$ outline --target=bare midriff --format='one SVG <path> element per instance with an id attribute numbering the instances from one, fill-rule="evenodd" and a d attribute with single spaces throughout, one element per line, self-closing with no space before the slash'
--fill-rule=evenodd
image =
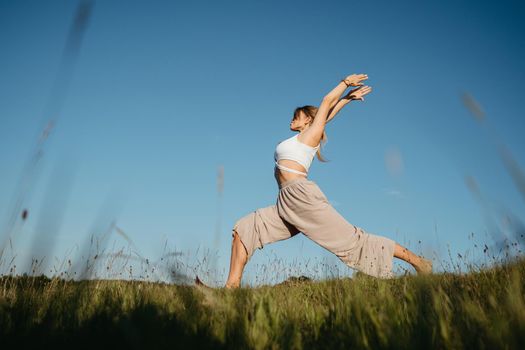
<path id="1" fill-rule="evenodd" d="M 274 175 L 280 188 L 282 182 L 298 178 L 306 178 L 306 175 L 298 174 L 279 169 L 276 165 L 275 168 Z M 306 172 L 306 169 L 304 167 L 294 160 L 283 159 L 278 162 L 279 164 L 292 169 L 304 172 Z"/>

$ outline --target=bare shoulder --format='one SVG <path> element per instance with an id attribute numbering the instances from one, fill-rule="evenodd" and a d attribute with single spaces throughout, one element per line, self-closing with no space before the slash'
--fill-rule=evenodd
<path id="1" fill-rule="evenodd" d="M 319 145 L 322 136 L 323 130 L 320 131 L 315 128 L 313 128 L 313 125 L 301 134 L 297 135 L 297 140 L 311 147 L 315 147 Z"/>

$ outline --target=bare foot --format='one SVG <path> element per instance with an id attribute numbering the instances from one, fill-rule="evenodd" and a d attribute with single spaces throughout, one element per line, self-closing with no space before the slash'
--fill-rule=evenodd
<path id="1" fill-rule="evenodd" d="M 209 286 L 205 284 L 200 280 L 198 276 L 196 276 L 195 281 L 194 280 L 195 284 L 197 290 L 201 291 L 204 295 L 204 304 L 208 306 L 213 307 L 217 306 L 218 301 L 213 291 L 214 288 Z"/>
<path id="2" fill-rule="evenodd" d="M 196 276 L 195 281 L 195 285 L 206 288 L 210 289 L 212 288 L 208 286 L 201 281 L 198 276 Z"/>
<path id="3" fill-rule="evenodd" d="M 420 256 L 420 261 L 415 267 L 416 270 L 418 274 L 423 275 L 427 275 L 432 273 L 432 270 L 433 264 L 431 260 L 421 257 Z"/>
<path id="4" fill-rule="evenodd" d="M 226 289 L 235 289 L 239 288 L 239 284 L 233 283 L 231 283 L 231 284 L 227 282 L 225 286 Z"/>

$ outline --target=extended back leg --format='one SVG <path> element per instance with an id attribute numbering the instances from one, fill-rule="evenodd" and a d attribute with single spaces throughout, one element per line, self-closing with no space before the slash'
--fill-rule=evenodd
<path id="1" fill-rule="evenodd" d="M 416 270 L 418 274 L 430 274 L 432 271 L 432 261 L 419 256 L 410 251 L 409 249 L 400 245 L 396 242 L 394 252 L 394 256 L 407 262 L 413 266 Z"/>

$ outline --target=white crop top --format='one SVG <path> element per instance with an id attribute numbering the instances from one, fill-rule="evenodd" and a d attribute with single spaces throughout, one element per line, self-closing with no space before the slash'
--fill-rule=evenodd
<path id="1" fill-rule="evenodd" d="M 297 139 L 298 133 L 297 134 L 279 143 L 276 147 L 274 154 L 275 166 L 280 169 L 290 172 L 307 175 L 307 173 L 286 167 L 277 163 L 279 160 L 284 159 L 292 160 L 296 161 L 304 167 L 307 172 L 320 145 L 313 147 L 301 142 Z"/>

